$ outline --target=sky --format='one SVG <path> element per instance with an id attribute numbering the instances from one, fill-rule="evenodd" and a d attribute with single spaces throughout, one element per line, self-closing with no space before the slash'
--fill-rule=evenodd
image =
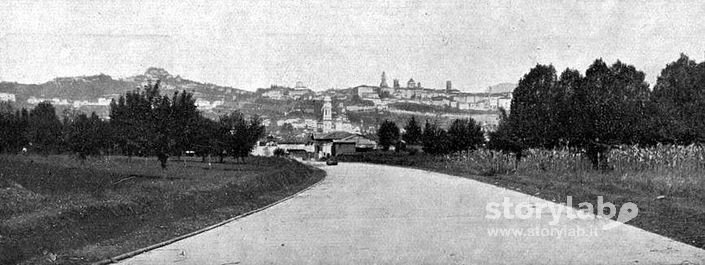
<path id="1" fill-rule="evenodd" d="M 363 1 L 359 0 L 309 1 L 115 1 L 27 1 L 5 0 L 0 3 L 0 81 L 14 81 L 22 83 L 42 83 L 58 77 L 107 74 L 117 78 L 141 74 L 149 67 L 159 67 L 188 79 L 250 90 L 275 84 L 293 87 L 298 80 L 314 90 L 379 84 L 382 71 L 386 72 L 389 85 L 395 77 L 404 85 L 411 77 L 425 87 L 444 88 L 446 80 L 451 80 L 454 88 L 466 91 L 481 91 L 492 85 L 505 82 L 515 83 L 536 64 L 553 64 L 559 72 L 568 67 L 583 71 L 598 57 L 611 64 L 619 59 L 645 72 L 649 83 L 653 85 L 661 69 L 684 53 L 696 61 L 703 61 L 705 53 L 705 3 L 694 1 L 473 1 L 466 0 L 411 1 Z"/>

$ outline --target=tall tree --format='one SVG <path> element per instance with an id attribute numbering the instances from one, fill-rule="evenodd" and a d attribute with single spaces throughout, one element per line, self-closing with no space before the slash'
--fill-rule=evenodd
<path id="1" fill-rule="evenodd" d="M 103 123 L 97 115 L 93 112 L 90 118 L 86 115 L 81 113 L 77 115 L 74 119 L 68 121 L 65 125 L 66 129 L 65 140 L 68 149 L 77 154 L 80 159 L 84 160 L 87 156 L 99 154 L 101 149 L 104 145 L 105 133 Z"/>
<path id="2" fill-rule="evenodd" d="M 422 136 L 423 149 L 425 153 L 434 154 L 444 154 L 450 152 L 451 142 L 446 131 L 441 128 L 435 123 L 430 123 L 427 119 Z"/>
<path id="3" fill-rule="evenodd" d="M 116 101 L 111 102 L 110 121 L 111 128 L 115 136 L 114 143 L 128 156 L 135 155 L 156 156 L 160 162 L 161 167 L 165 169 L 168 157 L 173 154 L 180 154 L 188 148 L 194 147 L 191 142 L 197 132 L 198 120 L 198 113 L 192 95 L 184 91 L 180 93 L 176 92 L 171 99 L 167 96 L 161 96 L 159 90 L 160 80 L 153 85 L 147 84 L 143 90 L 138 89 L 127 93 Z"/>
<path id="4" fill-rule="evenodd" d="M 262 121 L 260 117 L 255 115 L 255 116 L 250 117 L 247 129 L 247 138 L 245 144 L 241 149 L 240 156 L 244 162 L 244 158 L 248 156 L 252 151 L 257 141 L 264 137 L 266 132 L 266 129 L 264 125 L 262 125 Z"/>
<path id="5" fill-rule="evenodd" d="M 484 134 L 480 126 L 472 119 L 455 119 L 452 123 L 448 130 L 448 136 L 451 144 L 449 150 L 452 152 L 474 150 L 478 148 L 478 146 L 482 145 L 484 141 Z"/>
<path id="6" fill-rule="evenodd" d="M 27 126 L 26 136 L 32 148 L 40 152 L 45 154 L 58 151 L 62 143 L 61 137 L 62 131 L 62 125 L 55 112 L 55 108 L 48 102 L 42 102 L 29 112 L 28 128 Z"/>
<path id="7" fill-rule="evenodd" d="M 19 110 L 15 110 L 10 102 L 0 102 L 0 152 L 17 152 L 19 151 L 28 144 L 25 134 L 28 124 L 28 113 L 25 109 Z"/>
<path id="8" fill-rule="evenodd" d="M 403 135 L 402 134 L 402 138 L 407 144 L 412 145 L 420 144 L 422 135 L 422 130 L 420 126 L 416 121 L 414 116 L 412 116 L 409 120 L 406 126 L 404 127 L 405 131 Z"/>
<path id="9" fill-rule="evenodd" d="M 507 154 L 512 153 L 515 155 L 515 170 L 517 169 L 526 147 L 517 137 L 516 135 L 512 134 L 512 125 L 509 121 L 507 113 L 501 109 L 500 114 L 500 121 L 497 130 L 489 134 L 489 140 L 487 144 L 487 149 L 500 151 Z"/>
<path id="10" fill-rule="evenodd" d="M 248 120 L 242 112 L 238 111 L 233 112 L 220 117 L 220 126 L 223 130 L 222 138 L 221 142 L 225 144 L 225 152 L 237 160 L 245 161 L 243 159 L 249 155 L 257 141 L 264 136 L 265 128 L 261 123 L 260 118 L 256 116 L 252 117 Z M 222 152 L 221 154 L 221 162 L 222 160 Z"/>
<path id="11" fill-rule="evenodd" d="M 399 139 L 399 129 L 395 123 L 391 121 L 384 120 L 380 126 L 378 133 L 379 144 L 384 151 L 389 150 L 390 146 L 396 145 Z"/>
<path id="12" fill-rule="evenodd" d="M 511 113 L 505 123 L 492 138 L 490 146 L 507 150 L 537 147 L 552 148 L 561 145 L 567 145 L 584 149 L 594 166 L 606 165 L 606 155 L 610 145 L 644 143 L 649 141 L 649 133 L 654 127 L 649 120 L 649 115 L 657 113 L 649 103 L 650 93 L 648 85 L 644 80 L 645 74 L 634 67 L 618 61 L 609 67 L 601 59 L 597 59 L 586 71 L 585 77 L 581 77 L 580 73 L 574 70 L 566 69 L 557 81 L 553 66 L 538 65 L 521 79 L 512 99 Z"/>
<path id="13" fill-rule="evenodd" d="M 554 143 L 551 138 L 546 136 L 551 135 L 549 128 L 551 128 L 552 118 L 551 93 L 554 89 L 556 82 L 556 71 L 552 65 L 536 65 L 520 80 L 513 94 L 509 119 L 511 124 L 508 128 L 513 130 L 508 133 L 515 134 L 525 145 L 539 147 L 550 146 Z"/>
<path id="14" fill-rule="evenodd" d="M 577 117 L 583 114 L 573 107 L 580 105 L 575 96 L 576 90 L 581 86 L 584 78 L 579 71 L 567 68 L 562 72 L 556 85 L 551 94 L 552 98 L 551 101 L 553 112 L 551 113 L 553 122 L 549 125 L 550 138 L 549 142 L 561 146 L 572 146 L 582 139 L 581 132 Z"/>
<path id="15" fill-rule="evenodd" d="M 225 145 L 221 142 L 223 133 L 219 125 L 216 121 L 209 119 L 199 115 L 196 121 L 196 125 L 193 138 L 191 140 L 192 145 L 192 150 L 195 151 L 196 155 L 201 157 L 203 162 L 211 155 L 217 156 L 218 154 L 216 150 L 220 147 Z"/>
<path id="16" fill-rule="evenodd" d="M 659 119 L 655 120 L 659 129 L 659 134 L 664 142 L 687 144 L 698 142 L 705 142 L 705 63 L 698 64 L 694 61 L 689 59 L 685 54 L 681 54 L 679 59 L 669 64 L 661 71 L 653 90 L 653 103 L 658 107 Z"/>
<path id="17" fill-rule="evenodd" d="M 168 115 L 171 122 L 168 127 L 172 129 L 171 133 L 173 137 L 174 144 L 171 149 L 172 155 L 181 156 L 186 150 L 193 150 L 195 147 L 195 140 L 197 137 L 200 116 L 192 94 L 185 91 L 175 92 L 172 97 L 172 104 L 171 109 Z"/>

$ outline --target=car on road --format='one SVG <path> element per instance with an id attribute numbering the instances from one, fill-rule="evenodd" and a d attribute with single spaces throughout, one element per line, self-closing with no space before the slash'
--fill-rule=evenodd
<path id="1" fill-rule="evenodd" d="M 330 158 L 326 160 L 326 165 L 337 165 L 338 163 L 337 159 L 333 157 Z"/>

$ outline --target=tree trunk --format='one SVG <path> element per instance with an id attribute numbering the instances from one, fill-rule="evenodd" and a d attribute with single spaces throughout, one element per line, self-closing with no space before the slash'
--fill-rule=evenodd
<path id="1" fill-rule="evenodd" d="M 166 169 L 167 167 L 167 163 L 168 155 L 161 153 L 159 154 L 158 155 L 158 159 L 160 162 L 160 164 L 162 169 Z"/>

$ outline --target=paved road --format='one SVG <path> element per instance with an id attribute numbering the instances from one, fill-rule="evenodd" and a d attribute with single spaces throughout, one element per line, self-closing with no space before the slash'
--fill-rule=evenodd
<path id="1" fill-rule="evenodd" d="M 705 251 L 624 224 L 610 230 L 600 230 L 609 221 L 601 219 L 585 220 L 561 218 L 558 225 L 548 225 L 552 218 L 551 214 L 529 219 L 487 219 L 486 205 L 491 202 L 502 203 L 505 197 L 514 202 L 540 203 L 545 201 L 513 191 L 466 179 L 426 171 L 376 165 L 342 163 L 338 166 L 324 167 L 328 174 L 327 178 L 315 187 L 289 200 L 268 209 L 209 231 L 123 261 L 122 264 L 705 264 Z M 536 228 L 574 230 L 573 236 L 521 236 L 517 235 L 491 236 L 490 229 L 506 228 L 521 232 Z M 579 229 L 587 231 L 587 235 L 575 236 Z"/>

